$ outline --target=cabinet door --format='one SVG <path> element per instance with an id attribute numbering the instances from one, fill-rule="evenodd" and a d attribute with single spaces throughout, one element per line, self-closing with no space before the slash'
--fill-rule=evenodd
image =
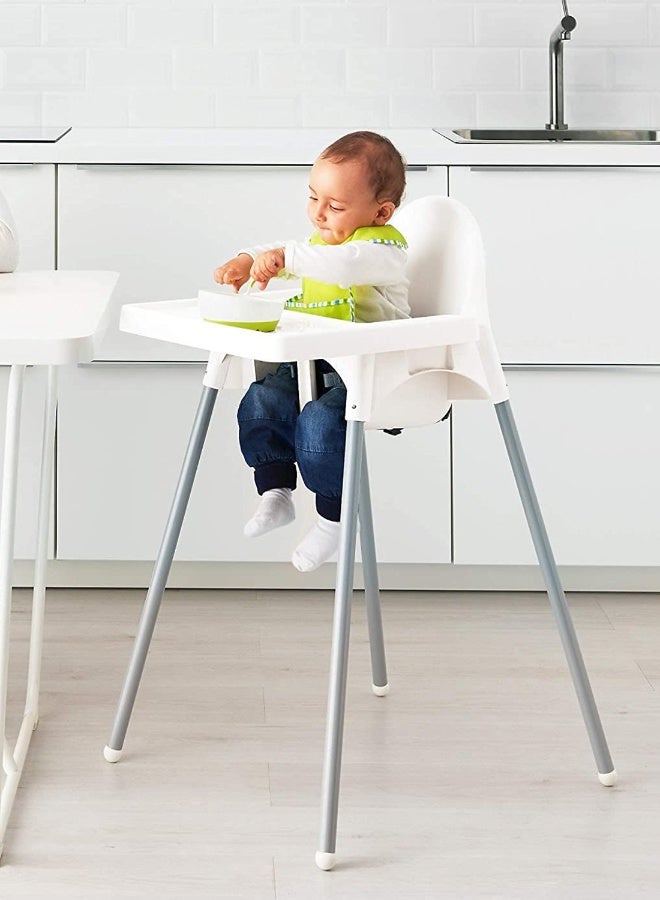
<path id="1" fill-rule="evenodd" d="M 486 253 L 489 304 L 494 332 L 503 361 L 515 363 L 557 362 L 578 363 L 655 363 L 660 361 L 660 307 L 651 296 L 660 276 L 657 212 L 660 202 L 660 168 L 588 169 L 454 167 L 450 168 L 450 195 L 469 205 L 482 229 Z"/>
<path id="2" fill-rule="evenodd" d="M 0 190 L 5 197 L 14 218 L 19 246 L 19 270 L 40 270 L 55 268 L 55 169 L 54 165 L 30 164 L 0 164 Z"/>
<path id="3" fill-rule="evenodd" d="M 660 455 L 660 370 L 626 369 L 603 371 L 559 369 L 550 371 L 513 371 L 508 374 L 512 406 L 557 562 L 564 565 L 621 566 L 660 566 L 660 479 L 657 472 Z M 455 562 L 465 564 L 534 564 L 536 559 L 493 408 L 489 403 L 455 403 L 453 449 Z"/>
<path id="4" fill-rule="evenodd" d="M 204 355 L 184 347 L 143 339 L 117 331 L 118 313 L 122 304 L 197 296 L 198 289 L 211 287 L 214 268 L 237 252 L 242 247 L 307 235 L 311 229 L 306 217 L 309 166 L 168 166 L 148 165 L 84 166 L 62 165 L 59 178 L 59 268 L 111 269 L 120 272 L 120 280 L 113 296 L 113 316 L 98 358 L 106 360 L 170 360 L 201 359 Z M 446 169 L 410 171 L 408 193 L 411 199 L 423 193 L 446 192 Z"/>
<path id="5" fill-rule="evenodd" d="M 450 421 L 445 421 L 428 427 L 405 429 L 401 434 L 394 436 L 379 431 L 367 433 L 367 444 L 377 556 L 380 563 L 451 563 L 451 530 Z"/>
<path id="6" fill-rule="evenodd" d="M 60 393 L 58 459 L 57 558 L 95 560 L 154 560 L 164 529 L 202 387 L 203 366 L 182 363 L 156 364 L 126 364 L 80 366 L 63 373 Z M 189 560 L 276 561 L 288 558 L 295 535 L 313 522 L 312 502 L 304 490 L 297 492 L 298 520 L 291 526 L 257 540 L 243 539 L 242 527 L 257 505 L 251 470 L 244 464 L 239 450 L 235 415 L 240 391 L 219 392 L 177 551 L 177 559 Z"/>
<path id="7" fill-rule="evenodd" d="M 448 168 L 443 166 L 410 166 L 406 172 L 406 187 L 403 198 L 402 206 L 424 196 L 433 195 L 448 196 Z"/>
<path id="8" fill-rule="evenodd" d="M 118 332 L 119 309 L 123 304 L 197 296 L 198 289 L 212 287 L 214 268 L 237 252 L 241 247 L 305 233 L 305 203 L 307 195 L 307 168 L 287 166 L 277 170 L 262 167 L 122 165 L 80 167 L 69 165 L 60 167 L 59 206 L 59 256 L 61 268 L 101 268 L 119 271 L 120 278 L 113 297 L 113 316 L 98 359 L 113 360 L 201 359 L 204 355 L 188 348 L 136 337 Z"/>
<path id="9" fill-rule="evenodd" d="M 17 559 L 31 559 L 35 558 L 41 449 L 46 382 L 46 371 L 43 367 L 27 369 L 24 382 L 21 418 L 16 522 L 14 556 Z M 10 368 L 0 365 L 0 467 L 4 457 L 5 419 L 6 402 Z"/>
<path id="10" fill-rule="evenodd" d="M 203 367 L 196 364 L 127 363 L 71 368 L 62 373 L 59 411 L 58 456 L 57 557 L 63 559 L 108 560 L 152 560 L 158 550 L 201 389 Z M 256 508 L 257 498 L 251 471 L 244 462 L 238 448 L 236 411 L 241 392 L 225 391 L 219 393 L 177 552 L 177 559 L 228 561 L 289 561 L 294 545 L 315 522 L 314 500 L 301 483 L 296 493 L 297 520 L 293 525 L 253 541 L 242 537 L 243 525 Z M 379 560 L 388 562 L 449 561 L 449 433 L 447 422 L 429 429 L 412 429 L 397 437 L 377 433 L 368 435 L 370 465 Z"/>

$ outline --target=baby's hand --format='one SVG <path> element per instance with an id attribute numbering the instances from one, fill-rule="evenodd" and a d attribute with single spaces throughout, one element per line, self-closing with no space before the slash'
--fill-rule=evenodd
<path id="1" fill-rule="evenodd" d="M 285 265 L 285 253 L 284 248 L 278 248 L 258 254 L 255 258 L 250 269 L 249 276 L 257 283 L 259 288 L 263 290 L 271 278 L 276 277 Z"/>
<path id="2" fill-rule="evenodd" d="M 214 279 L 216 283 L 232 285 L 236 292 L 245 284 L 250 276 L 250 270 L 253 263 L 252 257 L 247 254 L 241 254 L 219 267 L 214 271 Z"/>

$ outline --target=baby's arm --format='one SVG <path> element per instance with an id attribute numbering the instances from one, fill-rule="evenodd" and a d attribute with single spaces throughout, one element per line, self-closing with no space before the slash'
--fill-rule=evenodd
<path id="1" fill-rule="evenodd" d="M 250 272 L 250 277 L 256 282 L 260 289 L 264 289 L 271 278 L 277 277 L 284 268 L 285 264 L 284 251 L 284 247 L 278 247 L 259 253 L 254 259 Z"/>
<path id="2" fill-rule="evenodd" d="M 232 285 L 236 293 L 244 283 L 248 280 L 253 261 L 252 256 L 242 253 L 231 259 L 221 266 L 215 269 L 214 274 L 214 279 L 217 283 L 222 284 Z"/>
<path id="3" fill-rule="evenodd" d="M 398 283 L 405 280 L 406 250 L 395 245 L 358 240 L 340 245 L 312 245 L 289 241 L 285 245 L 285 266 L 287 271 L 299 277 L 308 277 L 318 281 L 346 287 L 353 285 L 364 285 L 381 286 Z"/>
<path id="4" fill-rule="evenodd" d="M 5 273 L 12 272 L 16 269 L 18 261 L 18 246 L 13 218 L 3 195 L 0 193 L 0 272 Z"/>
<path id="5" fill-rule="evenodd" d="M 272 244 L 260 245 L 240 250 L 238 255 L 216 269 L 213 277 L 218 284 L 231 284 L 236 292 L 251 278 L 263 289 L 271 278 L 277 276 L 284 267 L 283 249 L 285 242 L 281 241 Z"/>

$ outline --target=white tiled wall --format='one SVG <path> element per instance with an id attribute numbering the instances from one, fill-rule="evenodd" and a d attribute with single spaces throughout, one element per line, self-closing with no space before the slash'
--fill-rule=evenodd
<path id="1" fill-rule="evenodd" d="M 0 0 L 0 124 L 64 124 L 99 126 L 258 126 L 398 127 L 440 125 L 544 124 L 547 119 L 547 41 L 550 33 L 561 17 L 561 1 L 496 0 L 203 0 Z M 572 40 L 565 45 L 566 113 L 569 123 L 588 125 L 657 125 L 660 120 L 660 3 L 629 0 L 569 0 L 569 10 L 579 23 Z"/>

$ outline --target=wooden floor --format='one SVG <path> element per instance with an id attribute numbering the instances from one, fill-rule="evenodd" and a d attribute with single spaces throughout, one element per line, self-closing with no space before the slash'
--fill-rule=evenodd
<path id="1" fill-rule="evenodd" d="M 102 759 L 143 598 L 143 591 L 49 591 L 41 714 L 15 804 L 0 870 L 2 900 L 95 900 L 99 898 L 226 898 L 230 900 L 432 900 L 439 898 L 559 898 L 660 898 L 660 598 L 656 595 L 579 594 L 569 600 L 620 781 L 614 789 L 601 786 L 544 594 L 386 593 L 382 598 L 392 693 L 384 699 L 372 695 L 363 599 L 356 595 L 350 664 L 337 868 L 328 874 L 315 868 L 332 600 L 328 592 L 169 591 L 164 602 L 121 763 L 111 766 Z M 24 668 L 29 595 L 17 591 L 12 666 L 14 684 Z M 12 689 L 10 725 L 17 729 L 23 686 Z"/>

